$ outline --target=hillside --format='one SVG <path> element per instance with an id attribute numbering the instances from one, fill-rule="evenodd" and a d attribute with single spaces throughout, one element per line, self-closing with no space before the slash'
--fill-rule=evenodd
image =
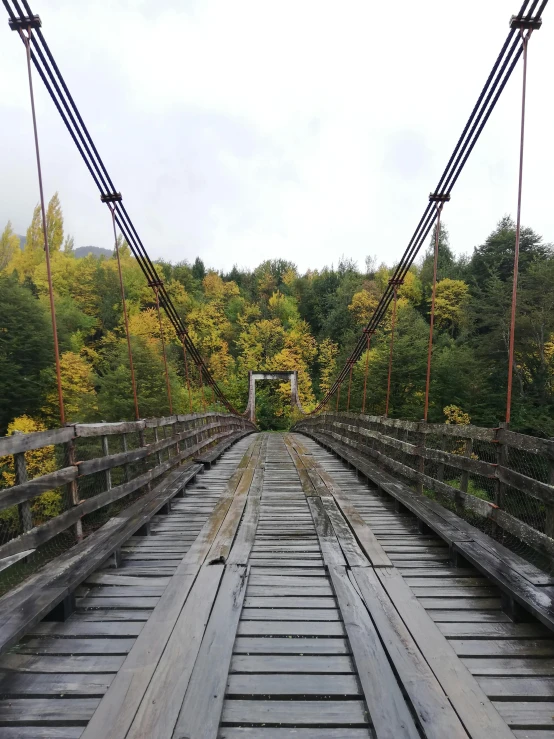
<path id="1" fill-rule="evenodd" d="M 248 370 L 298 370 L 300 401 L 306 410 L 312 409 L 328 388 L 362 332 L 392 274 L 392 265 L 379 265 L 368 257 L 364 271 L 344 258 L 335 266 L 300 274 L 294 264 L 278 259 L 264 262 L 251 271 L 234 268 L 227 274 L 208 269 L 198 257 L 193 264 L 159 262 L 157 268 L 177 309 L 213 375 L 236 408 L 246 407 Z M 507 369 L 507 326 L 509 322 L 515 228 L 507 216 L 470 256 L 454 257 L 445 228 L 441 231 L 429 420 L 444 421 L 446 406 L 455 406 L 477 424 L 495 426 L 504 416 Z M 48 208 L 58 332 L 68 421 L 117 420 L 133 417 L 132 394 L 116 261 L 112 259 L 78 259 L 64 250 L 63 213 L 55 195 Z M 0 435 L 15 417 L 25 414 L 51 425 L 57 422 L 52 343 L 40 215 L 36 210 L 23 248 L 6 252 L 0 276 L 0 359 Z M 554 436 L 554 252 L 530 227 L 522 230 L 512 427 L 539 435 Z M 390 407 L 390 416 L 421 420 L 424 397 L 432 273 L 432 251 L 430 247 L 399 288 Z M 126 243 L 120 245 L 141 416 L 162 415 L 169 412 L 163 369 L 162 347 L 154 297 Z M 353 368 L 350 408 L 360 409 L 366 363 L 368 372 L 366 412 L 384 413 L 391 328 L 390 310 L 366 353 Z M 291 422 L 289 386 L 266 383 L 257 392 L 257 416 L 260 426 L 284 428 Z M 168 320 L 164 320 L 173 406 L 180 413 L 188 410 L 182 349 Z M 195 367 L 191 365 L 194 409 L 202 408 L 202 395 Z M 109 249 L 82 247 L 73 253 L 110 254 Z M 340 408 L 346 408 L 346 387 L 340 397 Z M 9 248 L 10 237 L 6 230 L 2 238 Z"/>

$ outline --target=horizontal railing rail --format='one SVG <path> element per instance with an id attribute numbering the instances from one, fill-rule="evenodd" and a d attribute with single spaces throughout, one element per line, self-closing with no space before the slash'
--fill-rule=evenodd
<path id="1" fill-rule="evenodd" d="M 470 425 L 434 424 L 339 412 L 311 416 L 300 420 L 293 429 L 322 435 L 349 446 L 412 484 L 415 493 L 428 495 L 453 508 L 461 515 L 465 510 L 469 515 L 486 521 L 491 533 L 501 539 L 505 532 L 539 553 L 552 563 L 554 559 L 554 441 L 517 433 L 505 428 L 482 428 Z"/>
<path id="2" fill-rule="evenodd" d="M 74 540 L 78 540 L 109 518 L 109 511 L 104 511 L 97 521 L 91 520 L 91 515 L 112 504 L 125 505 L 127 497 L 150 489 L 150 485 L 177 466 L 190 461 L 224 440 L 255 430 L 255 426 L 242 416 L 213 412 L 146 419 L 134 422 L 74 424 L 61 428 L 0 438 L 0 488 L 0 573 L 64 532 L 71 530 Z"/>

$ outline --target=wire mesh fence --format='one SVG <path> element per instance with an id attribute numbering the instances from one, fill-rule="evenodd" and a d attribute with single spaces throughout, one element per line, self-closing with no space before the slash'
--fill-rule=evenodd
<path id="1" fill-rule="evenodd" d="M 148 492 L 178 465 L 204 453 L 220 441 L 252 426 L 244 417 L 212 412 L 126 423 L 77 424 L 49 431 L 0 437 L 0 595 L 11 588 L 42 565 L 70 548 Z"/>
<path id="2" fill-rule="evenodd" d="M 352 413 L 326 413 L 304 419 L 297 427 L 323 434 L 345 444 L 382 465 L 409 485 L 415 492 L 429 497 L 532 563 L 554 574 L 554 441 L 514 433 L 503 427 L 488 429 L 468 425 L 418 423 Z"/>

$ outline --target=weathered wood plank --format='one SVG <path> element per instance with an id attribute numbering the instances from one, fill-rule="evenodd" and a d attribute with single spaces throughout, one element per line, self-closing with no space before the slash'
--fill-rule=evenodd
<path id="1" fill-rule="evenodd" d="M 231 659 L 236 630 L 245 595 L 248 576 L 248 569 L 241 565 L 228 565 L 224 574 L 221 585 L 194 668 L 193 672 L 173 734 L 173 739 L 179 739 L 185 736 L 191 739 L 216 739 L 224 698 L 228 672 Z"/>
<path id="2" fill-rule="evenodd" d="M 75 438 L 75 426 L 69 426 L 67 427 L 24 434 L 15 434 L 0 438 L 0 456 L 12 455 L 29 451 L 53 445 L 63 444 Z"/>
<path id="3" fill-rule="evenodd" d="M 300 726 L 304 725 L 327 726 L 331 725 L 366 726 L 368 722 L 363 701 L 350 700 L 346 701 L 295 701 L 234 700 L 226 701 L 222 717 L 222 722 L 232 724 L 278 724 L 282 726 Z M 409 736 L 408 734 L 397 734 L 396 739 Z"/>
<path id="4" fill-rule="evenodd" d="M 377 736 L 381 739 L 396 739 L 400 736 L 418 738 L 419 734 L 386 655 L 376 630 L 359 595 L 350 582 L 344 568 L 330 566 L 329 572 L 345 624 L 359 677 L 364 693 L 367 705 Z"/>
<path id="5" fill-rule="evenodd" d="M 453 709 L 442 687 L 421 653 L 409 630 L 402 620 L 373 570 L 357 567 L 352 569 L 352 574 L 391 661 L 425 731 L 425 736 L 429 739 L 445 739 L 443 737 L 467 739 L 467 735 L 463 725 Z"/>
<path id="6" fill-rule="evenodd" d="M 465 726 L 472 739 L 510 739 L 512 733 L 476 681 L 459 659 L 454 650 L 425 611 L 399 573 L 392 569 L 384 568 L 377 571 L 379 579 L 420 650 Z"/>
<path id="7" fill-rule="evenodd" d="M 227 695 L 236 698 L 254 696 L 275 696 L 294 699 L 300 695 L 320 696 L 327 700 L 342 699 L 346 696 L 361 696 L 361 691 L 356 676 L 348 674 L 310 674 L 296 675 L 275 673 L 262 675 L 242 674 L 229 676 L 227 684 Z"/>
<path id="8" fill-rule="evenodd" d="M 78 468 L 75 466 L 70 466 L 35 478 L 21 484 L 6 488 L 0 492 L 0 511 L 7 508 L 30 499 L 68 483 L 76 479 L 78 474 Z"/>
<path id="9" fill-rule="evenodd" d="M 222 564 L 208 567 L 203 567 L 178 619 L 162 656 L 145 693 L 126 738 L 130 739 L 148 737 L 154 739 L 159 739 L 171 737 L 204 635 L 205 630 L 223 573 Z"/>

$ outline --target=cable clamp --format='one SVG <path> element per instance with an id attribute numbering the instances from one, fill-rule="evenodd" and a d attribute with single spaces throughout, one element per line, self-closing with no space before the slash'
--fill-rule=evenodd
<path id="1" fill-rule="evenodd" d="M 522 18 L 513 15 L 510 19 L 509 25 L 511 29 L 533 30 L 537 30 L 541 28 L 542 24 L 542 19 Z"/>
<path id="2" fill-rule="evenodd" d="M 159 280 L 151 280 L 147 282 L 148 286 L 152 288 L 163 287 L 164 284 L 163 281 L 158 279 Z"/>
<path id="3" fill-rule="evenodd" d="M 446 193 L 440 193 L 436 192 L 434 193 L 430 193 L 429 196 L 429 201 L 432 202 L 449 202 L 451 198 L 450 194 Z"/>
<path id="4" fill-rule="evenodd" d="M 374 329 L 363 328 L 363 333 L 370 336 L 376 333 L 376 330 Z"/>
<path id="5" fill-rule="evenodd" d="M 112 192 L 114 193 L 101 194 L 100 198 L 103 203 L 107 203 L 120 202 L 122 201 L 122 196 L 120 192 Z"/>
<path id="6" fill-rule="evenodd" d="M 9 19 L 9 25 L 12 31 L 17 31 L 40 28 L 42 24 L 39 16 L 37 15 L 13 19 Z"/>
<path id="7" fill-rule="evenodd" d="M 392 286 L 400 286 L 404 284 L 404 279 L 402 278 L 393 278 L 389 279 L 388 284 Z"/>

